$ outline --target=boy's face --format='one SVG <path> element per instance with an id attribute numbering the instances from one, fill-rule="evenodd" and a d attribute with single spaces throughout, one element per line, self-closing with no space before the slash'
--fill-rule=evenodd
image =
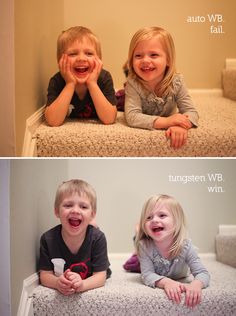
<path id="1" fill-rule="evenodd" d="M 64 53 L 65 54 L 67 55 L 70 62 L 72 71 L 76 78 L 80 80 L 80 81 L 87 78 L 88 76 L 92 71 L 93 70 L 95 61 L 94 60 L 96 56 L 97 58 L 97 53 L 95 47 L 91 41 L 85 37 L 80 40 L 75 41 L 67 47 Z"/>
<path id="2" fill-rule="evenodd" d="M 67 235 L 67 237 L 79 237 L 79 236 L 83 237 L 86 232 L 87 227 L 90 222 L 94 217 L 95 213 L 92 209 L 91 204 L 85 193 L 84 195 L 78 195 L 78 193 L 74 193 L 71 195 L 65 196 L 65 197 L 60 204 L 59 208 L 54 210 L 56 215 L 60 220 L 62 225 L 62 233 Z"/>

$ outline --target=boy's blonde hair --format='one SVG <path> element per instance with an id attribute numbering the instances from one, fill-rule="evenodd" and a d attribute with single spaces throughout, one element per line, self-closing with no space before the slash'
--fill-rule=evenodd
<path id="1" fill-rule="evenodd" d="M 91 206 L 93 212 L 96 213 L 97 204 L 97 200 L 96 193 L 92 186 L 86 182 L 82 180 L 76 179 L 71 179 L 73 180 L 66 181 L 61 184 L 58 188 L 56 194 L 54 205 L 55 210 L 58 210 L 59 207 L 65 197 L 77 193 L 79 196 L 86 195 L 90 202 Z"/>
<path id="2" fill-rule="evenodd" d="M 147 200 L 143 207 L 140 219 L 138 232 L 136 236 L 135 243 L 138 254 L 139 252 L 140 241 L 147 241 L 151 239 L 146 232 L 145 225 L 148 217 L 154 209 L 160 205 L 164 205 L 169 211 L 172 214 L 175 226 L 173 232 L 173 243 L 170 249 L 170 257 L 173 258 L 177 256 L 182 249 L 183 243 L 186 236 L 186 221 L 184 213 L 182 208 L 178 202 L 172 197 L 167 195 L 154 195 Z"/>
<path id="3" fill-rule="evenodd" d="M 165 74 L 163 79 L 157 92 L 159 96 L 165 95 L 172 91 L 172 83 L 174 76 L 176 73 L 176 61 L 175 46 L 172 37 L 168 31 L 160 27 L 144 27 L 136 32 L 132 38 L 130 43 L 128 57 L 129 75 L 135 79 L 143 83 L 143 82 L 136 74 L 133 67 L 133 59 L 134 51 L 138 43 L 142 41 L 152 39 L 156 37 L 161 43 L 166 54 L 167 58 L 167 65 Z"/>
<path id="4" fill-rule="evenodd" d="M 102 58 L 101 47 L 99 40 L 91 30 L 85 27 L 81 26 L 76 26 L 68 29 L 60 34 L 57 41 L 57 59 L 59 63 L 59 61 L 62 55 L 65 51 L 67 49 L 68 45 L 70 45 L 75 41 L 77 40 L 82 41 L 84 37 L 85 38 L 89 39 L 94 46 L 97 54 L 100 59 Z"/>

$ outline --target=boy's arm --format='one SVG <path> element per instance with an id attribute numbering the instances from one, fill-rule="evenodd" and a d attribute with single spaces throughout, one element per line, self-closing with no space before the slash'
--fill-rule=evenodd
<path id="1" fill-rule="evenodd" d="M 45 114 L 45 116 L 46 120 L 49 125 L 54 127 L 56 126 L 60 126 L 64 121 L 68 112 L 69 106 L 75 89 L 75 85 L 72 83 L 67 83 L 59 95 L 53 103 L 46 107 Z"/>
<path id="2" fill-rule="evenodd" d="M 94 272 L 92 276 L 86 279 L 84 279 L 79 287 L 75 287 L 76 292 L 81 292 L 96 288 L 104 286 L 106 279 L 106 271 L 102 271 L 100 272 Z"/>
<path id="3" fill-rule="evenodd" d="M 75 291 L 72 286 L 72 282 L 70 280 L 66 279 L 64 274 L 63 274 L 59 277 L 55 276 L 53 272 L 54 271 L 49 271 L 41 270 L 40 273 L 40 278 L 41 284 L 47 287 L 55 289 L 65 295 L 69 295 L 75 293 Z"/>
<path id="4" fill-rule="evenodd" d="M 63 89 L 56 99 L 47 107 L 46 108 L 45 112 L 45 116 L 47 123 L 51 126 L 60 126 L 64 121 L 68 112 L 69 106 L 74 93 L 76 84 L 77 82 L 71 70 L 71 64 L 66 53 L 65 55 L 64 53 L 59 62 L 59 68 L 60 72 L 66 83 L 65 87 Z"/>
<path id="5" fill-rule="evenodd" d="M 97 80 L 102 68 L 102 61 L 97 58 L 95 58 L 94 63 L 94 68 L 87 80 L 87 87 L 94 104 L 97 114 L 100 120 L 105 124 L 110 124 L 114 123 L 117 114 L 117 110 L 116 106 L 112 105 L 106 98 L 98 85 Z"/>

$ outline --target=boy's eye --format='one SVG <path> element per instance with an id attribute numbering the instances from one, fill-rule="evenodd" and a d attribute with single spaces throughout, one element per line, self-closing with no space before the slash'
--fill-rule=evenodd
<path id="1" fill-rule="evenodd" d="M 68 56 L 72 57 L 77 55 L 77 53 L 73 52 L 69 53 L 68 52 Z"/>
<path id="2" fill-rule="evenodd" d="M 81 203 L 80 208 L 85 210 L 89 208 L 88 205 L 84 204 L 82 204 Z"/>
<path id="3" fill-rule="evenodd" d="M 90 57 L 90 56 L 94 56 L 94 53 L 90 51 L 87 51 L 85 54 Z"/>
<path id="4" fill-rule="evenodd" d="M 72 207 L 72 203 L 65 203 L 63 206 L 66 208 L 68 208 Z"/>

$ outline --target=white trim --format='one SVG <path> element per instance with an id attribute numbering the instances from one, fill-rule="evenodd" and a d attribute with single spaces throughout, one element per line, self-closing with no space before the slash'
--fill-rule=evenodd
<path id="1" fill-rule="evenodd" d="M 34 273 L 34 274 L 30 276 L 26 279 L 23 282 L 23 287 L 20 300 L 17 316 L 33 316 L 32 301 L 32 294 L 34 289 L 38 286 L 39 282 L 39 277 L 37 273 Z"/>
<path id="2" fill-rule="evenodd" d="M 26 127 L 25 131 L 24 142 L 22 152 L 22 156 L 25 157 L 37 157 L 36 139 L 35 139 L 34 135 L 36 130 L 43 120 L 45 105 L 44 105 L 27 119 L 26 122 Z"/>

